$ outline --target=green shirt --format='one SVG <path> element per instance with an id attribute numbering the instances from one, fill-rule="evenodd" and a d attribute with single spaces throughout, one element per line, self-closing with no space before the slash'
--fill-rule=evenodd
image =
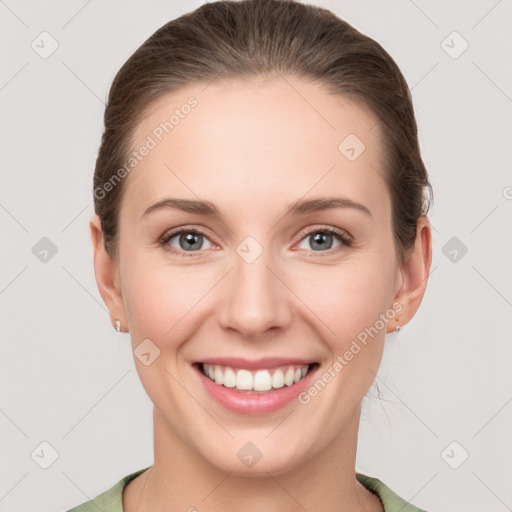
<path id="1" fill-rule="evenodd" d="M 132 480 L 152 466 L 150 466 L 133 473 L 125 477 L 110 489 L 97 496 L 94 500 L 84 503 L 66 512 L 123 512 L 122 499 L 122 493 L 125 486 Z M 385 512 L 427 512 L 410 504 L 395 493 L 377 478 L 367 476 L 356 472 L 356 479 L 369 490 L 378 496 L 383 504 Z"/>

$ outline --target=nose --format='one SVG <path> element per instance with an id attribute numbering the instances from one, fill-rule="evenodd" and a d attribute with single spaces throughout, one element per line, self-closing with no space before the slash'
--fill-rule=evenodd
<path id="1" fill-rule="evenodd" d="M 221 302 L 217 310 L 217 318 L 222 328 L 234 331 L 247 340 L 255 341 L 264 337 L 270 332 L 284 329 L 289 325 L 291 318 L 290 291 L 285 284 L 286 280 L 275 260 L 270 257 L 270 251 L 263 251 L 254 261 L 241 256 L 235 251 L 233 255 L 233 268 L 227 275 L 221 290 L 222 297 Z"/>

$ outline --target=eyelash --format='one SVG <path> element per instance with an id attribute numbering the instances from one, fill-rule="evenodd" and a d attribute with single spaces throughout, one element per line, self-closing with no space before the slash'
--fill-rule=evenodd
<path id="1" fill-rule="evenodd" d="M 344 232 L 334 228 L 326 226 L 322 226 L 321 228 L 316 228 L 305 233 L 303 235 L 299 240 L 299 242 L 311 235 L 319 233 L 332 235 L 342 243 L 342 246 L 324 251 L 311 251 L 316 253 L 316 256 L 330 255 L 345 246 L 351 248 L 353 244 L 353 240 L 344 234 Z M 183 228 L 165 235 L 159 240 L 159 244 L 166 250 L 174 254 L 185 257 L 197 257 L 197 253 L 202 251 L 184 251 L 178 250 L 167 244 L 171 239 L 179 235 L 186 233 L 200 234 L 207 238 L 209 237 L 204 231 L 198 228 Z"/>

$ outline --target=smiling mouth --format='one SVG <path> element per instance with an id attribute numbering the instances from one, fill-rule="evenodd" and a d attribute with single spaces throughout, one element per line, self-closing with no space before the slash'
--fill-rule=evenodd
<path id="1" fill-rule="evenodd" d="M 252 394 L 269 393 L 285 387 L 290 387 L 304 379 L 310 372 L 318 367 L 318 363 L 314 363 L 303 365 L 294 365 L 290 364 L 267 369 L 252 370 L 235 368 L 223 365 L 201 363 L 197 363 L 197 369 L 216 384 L 241 393 Z"/>

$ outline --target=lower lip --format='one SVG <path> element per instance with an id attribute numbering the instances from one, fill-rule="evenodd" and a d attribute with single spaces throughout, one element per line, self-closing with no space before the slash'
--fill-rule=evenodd
<path id="1" fill-rule="evenodd" d="M 307 388 L 312 378 L 318 367 L 316 366 L 310 370 L 306 376 L 295 384 L 263 393 L 250 394 L 237 392 L 234 388 L 228 388 L 222 385 L 218 385 L 208 377 L 203 374 L 200 368 L 195 367 L 205 388 L 212 398 L 225 408 L 233 412 L 247 415 L 268 414 L 276 411 L 284 407 L 291 402 L 302 392 Z"/>

